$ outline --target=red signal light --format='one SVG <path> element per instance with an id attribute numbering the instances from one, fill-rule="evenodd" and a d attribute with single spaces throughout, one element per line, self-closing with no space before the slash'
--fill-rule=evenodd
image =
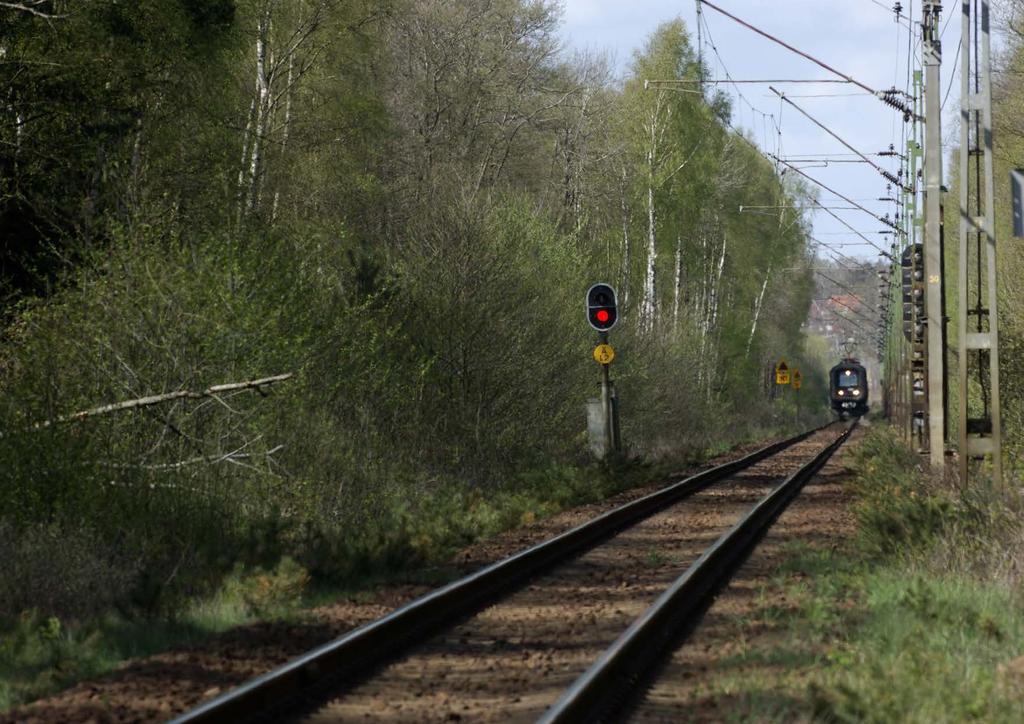
<path id="1" fill-rule="evenodd" d="M 596 318 L 599 322 L 603 323 L 607 323 L 610 319 L 610 315 L 607 310 L 601 309 L 596 312 Z"/>

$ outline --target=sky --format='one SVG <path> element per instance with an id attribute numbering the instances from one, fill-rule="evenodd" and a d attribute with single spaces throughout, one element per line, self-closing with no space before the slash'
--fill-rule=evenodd
<path id="1" fill-rule="evenodd" d="M 918 64 L 921 0 L 903 0 L 902 22 L 897 23 L 892 0 L 714 0 L 718 6 L 875 89 L 906 88 L 910 12 L 914 12 L 911 50 Z M 898 206 L 878 199 L 886 196 L 887 181 L 868 164 L 844 162 L 856 158 L 842 145 L 772 93 L 767 84 L 722 84 L 718 86 L 733 98 L 733 125 L 752 131 L 758 146 L 781 157 L 828 160 L 793 162 L 798 168 L 878 215 L 895 215 Z M 563 0 L 564 14 L 562 37 L 567 49 L 611 52 L 617 73 L 626 75 L 633 54 L 659 24 L 681 16 L 692 36 L 696 36 L 696 0 Z M 903 134 L 911 132 L 901 115 L 854 85 L 830 83 L 826 84 L 771 84 L 858 150 L 895 174 L 899 160 L 874 157 L 892 144 L 903 151 Z M 705 58 L 711 78 L 756 79 L 835 79 L 828 71 L 745 28 L 704 5 L 702 30 Z M 940 19 L 944 26 L 941 85 L 944 98 L 951 80 L 955 81 L 944 110 L 943 136 L 950 139 L 959 101 L 955 59 L 960 35 L 960 16 L 956 4 L 948 2 Z M 879 253 L 826 213 L 818 210 L 813 217 L 814 237 L 851 257 L 877 259 Z M 833 208 L 834 213 L 886 250 L 892 237 L 877 233 L 887 227 L 860 210 Z M 820 202 L 827 207 L 850 207 L 848 203 L 821 189 Z M 828 259 L 831 254 L 823 249 L 818 255 Z"/>

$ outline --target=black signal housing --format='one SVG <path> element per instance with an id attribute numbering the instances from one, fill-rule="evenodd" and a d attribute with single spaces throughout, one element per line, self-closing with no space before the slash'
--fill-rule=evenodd
<path id="1" fill-rule="evenodd" d="M 590 287 L 586 295 L 587 315 L 589 324 L 596 330 L 600 332 L 606 332 L 613 328 L 618 321 L 617 302 L 615 290 L 607 283 L 597 283 Z"/>

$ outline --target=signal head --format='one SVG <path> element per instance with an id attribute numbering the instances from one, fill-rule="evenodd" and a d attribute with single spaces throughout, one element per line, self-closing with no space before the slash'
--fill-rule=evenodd
<path id="1" fill-rule="evenodd" d="M 599 283 L 592 286 L 588 291 L 586 296 L 587 316 L 589 324 L 596 330 L 604 333 L 614 327 L 618 320 L 616 295 L 614 290 L 609 284 Z"/>

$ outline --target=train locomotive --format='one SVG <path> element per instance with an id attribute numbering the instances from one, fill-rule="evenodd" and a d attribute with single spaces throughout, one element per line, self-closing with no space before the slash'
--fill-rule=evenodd
<path id="1" fill-rule="evenodd" d="M 866 368 L 853 358 L 845 358 L 829 371 L 829 390 L 831 406 L 841 419 L 845 419 L 847 415 L 858 417 L 868 413 L 868 380 Z"/>

